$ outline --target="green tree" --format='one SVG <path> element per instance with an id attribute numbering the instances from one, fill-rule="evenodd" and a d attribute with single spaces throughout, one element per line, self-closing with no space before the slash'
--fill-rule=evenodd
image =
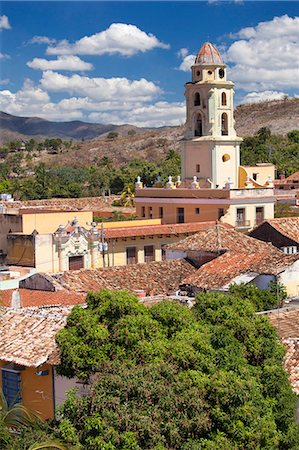
<path id="1" fill-rule="evenodd" d="M 75 307 L 68 318 L 66 328 L 56 336 L 61 352 L 61 363 L 58 369 L 60 374 L 70 377 L 76 376 L 90 383 L 90 394 L 82 398 L 71 392 L 61 411 L 62 420 L 67 424 L 68 434 L 76 436 L 84 449 L 169 449 L 178 448 L 187 450 L 228 448 L 233 449 L 296 449 L 299 428 L 294 423 L 295 398 L 283 367 L 284 348 L 278 343 L 277 334 L 267 317 L 254 314 L 256 310 L 269 300 L 257 301 L 257 292 L 234 287 L 229 294 L 200 294 L 197 298 L 195 307 L 191 309 L 175 303 L 162 302 L 149 309 L 138 302 L 137 298 L 126 292 L 113 292 L 105 290 L 87 295 L 87 308 Z"/>

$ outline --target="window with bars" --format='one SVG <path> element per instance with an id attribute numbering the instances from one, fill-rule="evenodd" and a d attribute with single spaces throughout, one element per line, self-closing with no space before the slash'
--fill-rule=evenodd
<path id="1" fill-rule="evenodd" d="M 177 208 L 177 223 L 182 223 L 186 222 L 184 220 L 184 208 Z"/>
<path id="2" fill-rule="evenodd" d="M 137 264 L 137 252 L 136 247 L 127 247 L 126 250 L 126 261 L 127 265 Z"/>
<path id="3" fill-rule="evenodd" d="M 155 259 L 154 246 L 152 245 L 146 245 L 148 246 L 144 246 L 144 262 L 146 263 L 150 262 L 155 261 Z"/>

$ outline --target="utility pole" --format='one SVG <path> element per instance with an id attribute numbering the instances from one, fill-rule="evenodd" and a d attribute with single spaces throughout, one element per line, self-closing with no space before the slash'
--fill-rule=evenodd
<path id="1" fill-rule="evenodd" d="M 105 242 L 104 240 L 105 236 L 105 232 L 103 222 L 101 225 L 101 239 L 102 255 L 103 263 L 103 267 L 105 267 Z"/>

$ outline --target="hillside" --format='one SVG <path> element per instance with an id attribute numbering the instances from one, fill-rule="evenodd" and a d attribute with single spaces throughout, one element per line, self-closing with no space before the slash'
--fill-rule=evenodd
<path id="1" fill-rule="evenodd" d="M 249 136 L 255 134 L 261 127 L 269 127 L 272 133 L 284 135 L 288 132 L 299 128 L 299 98 L 293 99 L 288 98 L 284 100 L 280 100 L 241 105 L 236 108 L 235 113 L 236 129 L 239 136 Z"/>
<path id="2" fill-rule="evenodd" d="M 53 122 L 35 117 L 19 117 L 0 112 L 0 145 L 8 141 L 14 139 L 27 139 L 33 137 L 36 139 L 55 138 L 81 140 L 91 140 L 111 131 L 115 131 L 122 135 L 126 135 L 129 129 L 133 129 L 138 133 L 146 132 L 146 130 L 132 125 L 122 125 L 86 123 L 81 121 L 61 122 Z M 255 134 L 262 127 L 269 127 L 273 133 L 280 134 L 285 134 L 289 131 L 299 128 L 299 99 L 287 99 L 274 101 L 262 102 L 251 104 L 239 105 L 235 110 L 235 124 L 238 135 L 243 136 L 247 136 Z M 156 129 L 165 138 L 165 130 L 169 130 L 172 134 L 173 127 L 168 128 Z"/>
<path id="3" fill-rule="evenodd" d="M 105 125 L 101 124 L 86 123 L 81 121 L 61 122 L 52 122 L 36 117 L 18 117 L 0 111 L 0 120 L 1 144 L 5 143 L 7 140 L 18 139 L 27 139 L 33 137 L 36 139 L 52 138 L 71 139 L 79 140 L 84 139 L 90 139 L 111 131 L 116 131 L 121 134 L 129 129 L 137 129 L 137 127 L 126 125 L 119 126 L 110 124 Z"/>

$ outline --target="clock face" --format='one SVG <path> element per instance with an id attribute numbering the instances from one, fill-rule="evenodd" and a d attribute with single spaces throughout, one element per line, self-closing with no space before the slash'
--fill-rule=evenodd
<path id="1" fill-rule="evenodd" d="M 225 72 L 223 71 L 225 70 L 221 68 L 220 70 L 219 68 L 219 76 L 220 78 L 224 78 Z"/>

